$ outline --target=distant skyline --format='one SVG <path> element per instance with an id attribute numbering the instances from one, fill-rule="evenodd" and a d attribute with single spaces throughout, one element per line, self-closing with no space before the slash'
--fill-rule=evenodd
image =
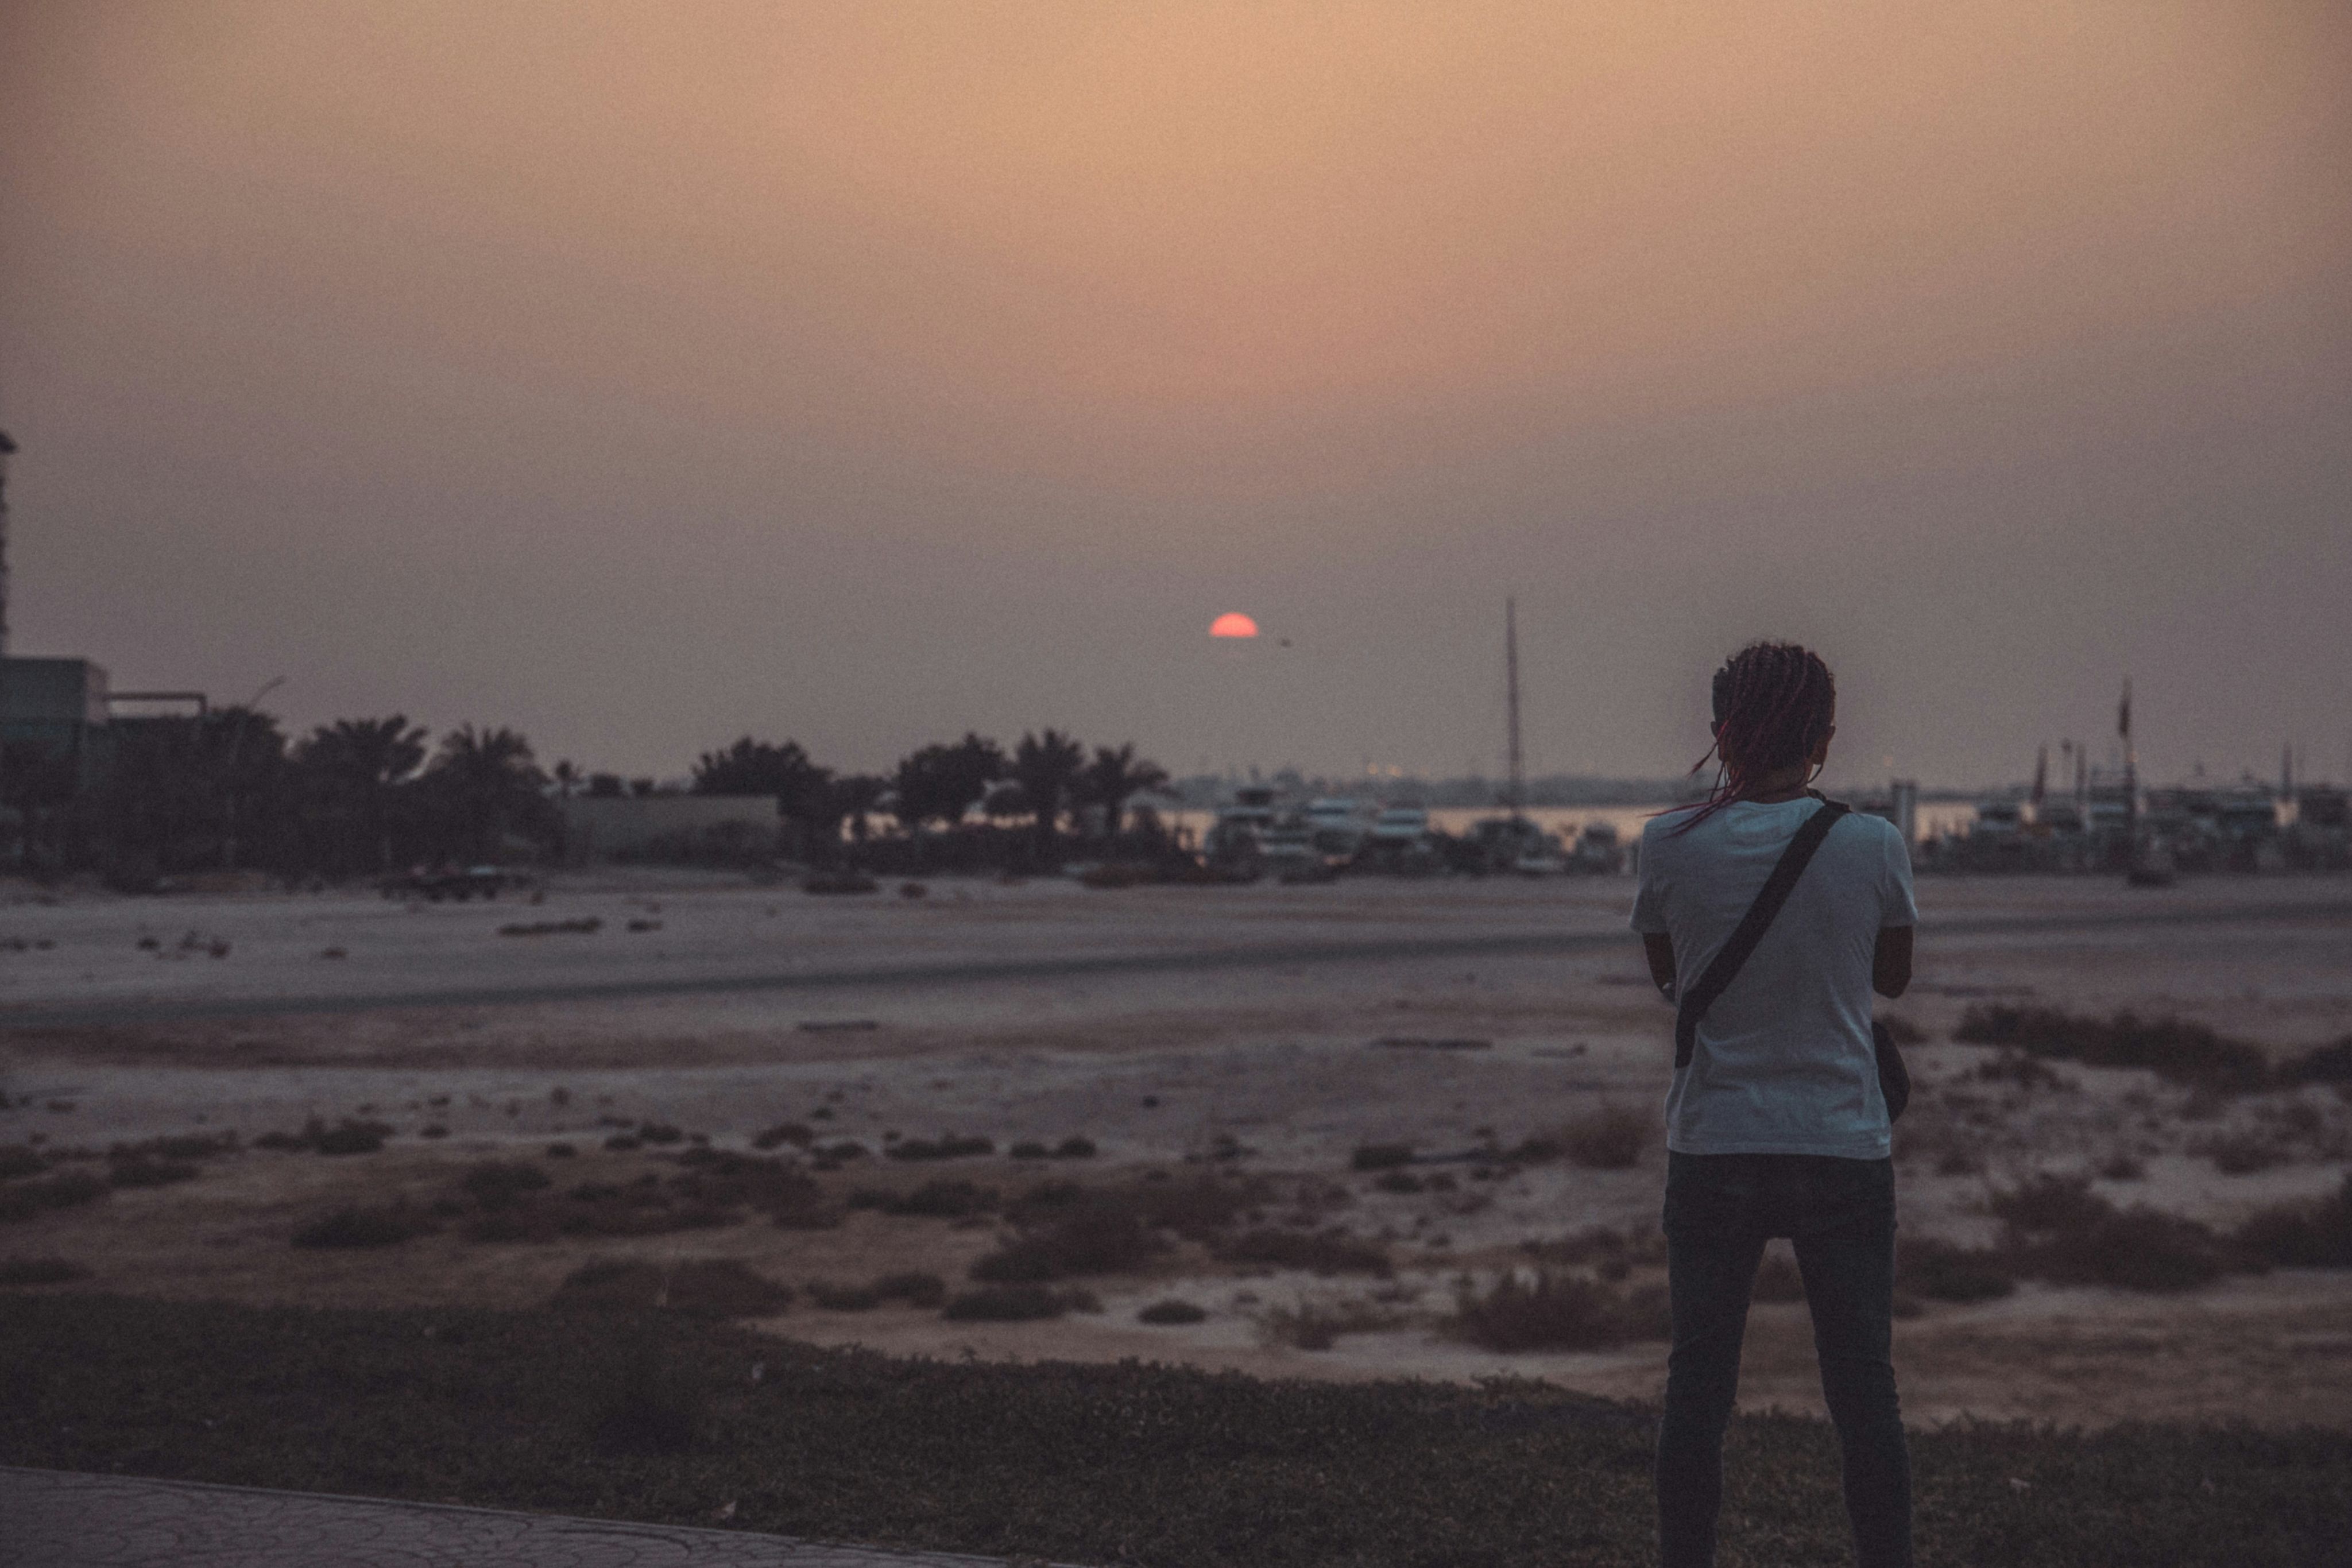
<path id="1" fill-rule="evenodd" d="M 665 777 L 744 732 L 873 771 L 925 740 L 1047 727 L 1140 746 L 1171 770 L 1502 772 L 1502 601 L 1517 597 L 1530 771 L 1666 779 L 1700 754 L 1708 670 L 1756 635 L 1813 643 L 1839 672 L 1837 777 L 1970 787 L 2030 777 L 2037 745 L 2109 741 L 2126 674 L 2149 777 L 2273 775 L 2289 741 L 2314 776 L 2346 775 L 2352 710 L 2352 9 L 2324 0 L 1561 5 L 862 6 L 215 3 L 0 5 L 0 425 L 12 434 L 13 651 L 89 655 L 129 686 L 195 686 L 236 702 L 265 685 L 289 727 L 400 709 L 425 725 L 512 724 L 551 762 Z M 1258 638 L 1211 638 L 1224 612 L 1254 618 Z"/>

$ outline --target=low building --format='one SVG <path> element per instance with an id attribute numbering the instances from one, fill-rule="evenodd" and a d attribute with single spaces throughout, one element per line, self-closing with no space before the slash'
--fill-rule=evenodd
<path id="1" fill-rule="evenodd" d="M 780 817 L 773 796 L 733 796 L 683 794 L 581 795 L 561 799 L 566 858 L 574 862 L 619 860 L 704 861 L 772 857 L 779 848 Z"/>
<path id="2" fill-rule="evenodd" d="M 62 657 L 7 657 L 0 660 L 0 741 L 22 759 L 29 754 L 44 763 L 63 764 L 75 794 L 90 788 L 103 764 L 109 717 L 109 680 L 106 669 L 87 659 Z"/>

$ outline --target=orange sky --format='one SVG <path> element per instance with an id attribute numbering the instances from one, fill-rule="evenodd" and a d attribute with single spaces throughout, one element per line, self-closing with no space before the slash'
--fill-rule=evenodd
<path id="1" fill-rule="evenodd" d="M 2170 723 L 2168 761 L 2267 761 L 2291 735 L 2342 770 L 2347 550 L 2352 352 L 2352 20 L 2334 4 L 772 5 L 413 4 L 12 6 L 0 23 L 0 420 L 16 436 L 19 643 L 88 652 L 133 680 L 235 688 L 297 669 L 278 700 L 299 720 L 403 706 L 429 723 L 509 719 L 583 762 L 666 771 L 746 727 L 872 766 L 936 732 L 1061 723 L 1197 762 L 1487 763 L 1498 601 L 1521 597 L 1543 763 L 1567 770 L 1658 770 L 1682 758 L 1704 665 L 1745 634 L 1816 636 L 1879 706 L 1844 727 L 1866 750 L 1935 777 L 2018 773 L 2036 741 L 2091 731 L 2126 667 Z M 1298 642 L 1299 661 L 1234 691 L 1200 658 L 1207 617 L 1240 606 Z"/>

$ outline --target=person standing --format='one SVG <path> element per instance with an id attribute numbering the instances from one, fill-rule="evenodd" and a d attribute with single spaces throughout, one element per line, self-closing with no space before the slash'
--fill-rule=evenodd
<path id="1" fill-rule="evenodd" d="M 1774 1236 L 1791 1240 L 1810 1305 L 1825 1398 L 1842 1446 L 1843 1493 L 1861 1568 L 1904 1568 L 1912 1562 L 1910 1469 L 1891 1358 L 1895 1206 L 1890 1113 L 1875 1061 L 1871 992 L 1897 998 L 1909 985 L 1916 915 L 1908 847 L 1892 824 L 1825 802 L 1810 789 L 1835 734 L 1835 681 L 1819 655 L 1795 644 L 1758 643 L 1731 656 L 1713 676 L 1713 747 L 1719 779 L 1705 801 L 1652 818 L 1643 834 L 1632 926 L 1642 935 L 1654 981 L 1678 1006 L 1678 1061 L 1666 1102 L 1668 1167 L 1664 1201 L 1673 1341 L 1655 1472 L 1662 1557 L 1667 1568 L 1700 1568 L 1714 1562 L 1722 1491 L 1722 1444 L 1735 1399 L 1748 1306 L 1764 1246 Z M 1807 832 L 1812 847 L 1758 937 L 1749 918 L 1776 868 L 1816 812 L 1829 815 Z"/>

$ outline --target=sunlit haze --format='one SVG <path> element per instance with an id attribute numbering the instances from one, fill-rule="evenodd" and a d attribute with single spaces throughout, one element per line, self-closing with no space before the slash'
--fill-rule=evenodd
<path id="1" fill-rule="evenodd" d="M 1517 598 L 1528 753 L 1537 771 L 1657 776 L 1696 758 L 1713 663 L 1759 634 L 1814 643 L 1841 676 L 1838 775 L 1975 784 L 2029 774 L 2037 744 L 2108 737 L 2126 674 L 2150 776 L 2273 768 L 2290 741 L 2314 774 L 2345 773 L 2352 714 L 2352 10 L 2328 0 L 1708 5 L 750 5 L 6 4 L 0 27 L 0 422 L 12 437 L 13 652 L 85 654 L 125 685 L 269 696 L 292 727 L 373 713 L 515 725 L 549 761 L 668 776 L 738 734 L 795 738 L 833 766 L 877 768 L 927 740 L 1057 726 L 1092 742 L 1131 739 L 1167 766 L 1495 771 L 1503 753 L 1503 601 Z M 1237 605 L 1264 636 L 1207 635 Z"/>

